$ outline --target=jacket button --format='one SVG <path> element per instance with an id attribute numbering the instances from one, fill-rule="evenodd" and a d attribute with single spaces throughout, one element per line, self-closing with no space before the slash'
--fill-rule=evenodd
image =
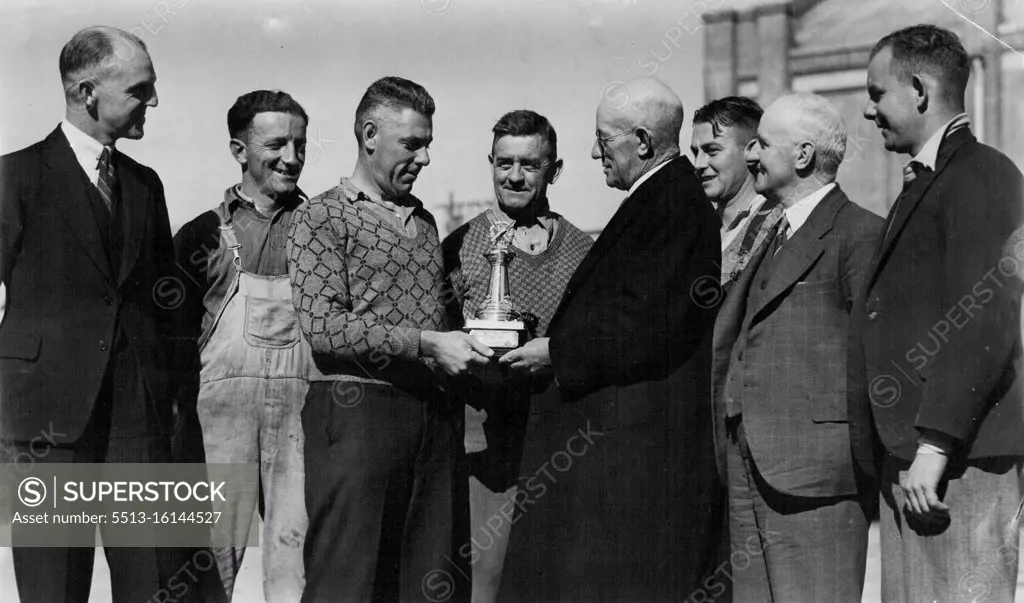
<path id="1" fill-rule="evenodd" d="M 763 290 L 765 289 L 767 284 L 766 280 L 762 280 L 760 284 L 760 289 Z"/>
<path id="2" fill-rule="evenodd" d="M 109 296 L 104 296 L 104 301 L 106 305 L 111 306 L 115 303 L 114 302 L 113 298 Z"/>
<path id="3" fill-rule="evenodd" d="M 868 319 L 870 320 L 874 320 L 877 318 L 878 312 L 876 311 L 870 311 L 868 315 Z"/>
<path id="4" fill-rule="evenodd" d="M 105 351 L 108 350 L 108 344 L 103 340 L 102 339 L 99 343 L 99 347 L 101 351 Z"/>
<path id="5" fill-rule="evenodd" d="M 737 359 L 741 362 L 743 361 L 743 352 L 739 352 Z"/>

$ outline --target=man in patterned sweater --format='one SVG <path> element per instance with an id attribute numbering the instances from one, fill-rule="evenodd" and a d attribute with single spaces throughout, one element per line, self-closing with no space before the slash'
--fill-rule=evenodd
<path id="1" fill-rule="evenodd" d="M 543 337 L 571 276 L 593 243 L 590 237 L 550 209 L 545 191 L 559 176 L 563 162 L 557 157 L 557 134 L 547 119 L 533 111 L 519 110 L 504 114 L 493 127 L 494 138 L 489 159 L 498 207 L 481 214 L 449 235 L 443 243 L 446 279 L 454 289 L 448 307 L 452 327 L 476 317 L 477 310 L 489 295 L 490 265 L 484 254 L 492 247 L 491 229 L 512 229 L 511 259 L 508 264 L 509 292 L 516 310 L 522 315 L 531 337 Z M 507 545 L 531 392 L 538 390 L 551 382 L 504 374 L 500 385 L 485 386 L 472 376 L 462 380 L 460 390 L 467 397 L 465 447 L 469 457 L 469 496 L 472 541 L 459 550 L 460 557 L 472 559 L 473 603 L 484 603 L 496 600 Z"/>
<path id="2" fill-rule="evenodd" d="M 294 216 L 289 244 L 289 265 L 301 329 L 310 344 L 316 366 L 302 415 L 305 438 L 306 497 L 309 529 L 304 553 L 307 581 L 302 603 L 380 600 L 421 600 L 429 589 L 447 589 L 447 600 L 468 599 L 468 589 L 442 580 L 464 571 L 451 566 L 461 539 L 453 535 L 466 519 L 457 517 L 452 505 L 454 458 L 460 455 L 462 408 L 454 410 L 440 394 L 428 363 L 452 375 L 465 372 L 471 364 L 484 364 L 494 352 L 463 332 L 446 332 L 442 295 L 442 256 L 434 219 L 410 192 L 420 170 L 428 164 L 434 101 L 422 86 L 402 78 L 386 77 L 370 85 L 357 108 L 355 126 L 359 152 L 353 176 L 299 208 Z"/>

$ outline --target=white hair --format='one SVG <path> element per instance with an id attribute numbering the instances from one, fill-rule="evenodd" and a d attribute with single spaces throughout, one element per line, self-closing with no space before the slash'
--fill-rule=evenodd
<path id="1" fill-rule="evenodd" d="M 833 181 L 845 156 L 847 137 L 847 132 L 845 122 L 836 107 L 821 95 L 804 92 L 790 94 L 779 99 L 787 104 L 792 112 L 793 127 L 792 136 L 794 143 L 811 142 L 815 149 L 815 171 Z"/>

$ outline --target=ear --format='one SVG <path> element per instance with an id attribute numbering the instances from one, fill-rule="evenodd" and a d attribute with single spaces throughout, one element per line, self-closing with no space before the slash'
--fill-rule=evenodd
<path id="1" fill-rule="evenodd" d="M 493 166 L 493 155 L 489 154 L 488 153 L 487 160 L 489 165 Z"/>
<path id="2" fill-rule="evenodd" d="M 548 184 L 554 184 L 559 177 L 561 173 L 563 166 L 563 160 L 559 158 L 548 168 L 546 176 L 546 180 Z"/>
<path id="3" fill-rule="evenodd" d="M 928 109 L 930 98 L 935 92 L 937 83 L 931 75 L 923 74 L 913 74 L 911 77 L 911 85 L 914 95 L 915 104 L 919 112 L 923 113 Z"/>
<path id="4" fill-rule="evenodd" d="M 642 159 L 648 159 L 654 156 L 653 136 L 650 130 L 641 126 L 634 131 L 638 141 L 637 155 Z"/>
<path id="5" fill-rule="evenodd" d="M 376 137 L 379 131 L 378 125 L 372 120 L 367 120 L 363 123 L 361 132 L 362 132 L 363 145 L 367 152 L 372 153 L 375 149 L 377 143 L 377 139 Z"/>
<path id="6" fill-rule="evenodd" d="M 90 79 L 79 81 L 76 90 L 77 97 L 87 111 L 91 111 L 95 109 L 96 104 L 98 100 L 95 88 L 95 82 Z"/>
<path id="7" fill-rule="evenodd" d="M 808 140 L 797 145 L 794 152 L 794 165 L 797 171 L 803 171 L 812 167 L 815 157 L 816 150 L 814 144 Z"/>
<path id="8" fill-rule="evenodd" d="M 229 148 L 232 155 L 238 164 L 239 163 L 244 168 L 247 164 L 247 159 L 246 154 L 247 146 L 245 142 L 240 139 L 232 138 L 229 142 Z"/>

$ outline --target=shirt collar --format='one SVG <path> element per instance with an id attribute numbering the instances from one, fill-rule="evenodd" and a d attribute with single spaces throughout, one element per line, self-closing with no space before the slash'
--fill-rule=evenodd
<path id="1" fill-rule="evenodd" d="M 789 232 L 794 233 L 803 225 L 816 207 L 832 189 L 837 185 L 833 182 L 823 186 L 794 204 L 784 209 L 785 215 L 789 225 Z"/>
<path id="2" fill-rule="evenodd" d="M 280 210 L 300 203 L 306 200 L 306 196 L 300 189 L 296 188 L 295 194 L 285 203 L 281 204 L 277 211 L 271 216 L 266 216 L 257 209 L 255 203 L 241 191 L 241 184 L 239 183 L 229 187 L 224 194 L 224 201 L 229 211 L 234 209 L 235 205 L 242 205 L 251 209 L 259 216 L 270 218 L 276 216 Z"/>
<path id="3" fill-rule="evenodd" d="M 970 126 L 970 120 L 967 113 L 960 113 L 953 118 L 935 132 L 932 135 L 921 149 L 917 155 L 912 158 L 912 161 L 917 161 L 932 170 L 936 169 L 937 157 L 940 145 L 948 132 L 957 127 Z"/>
<path id="4" fill-rule="evenodd" d="M 492 207 L 488 214 L 491 222 L 503 222 L 514 221 L 516 230 L 523 229 L 527 229 L 538 225 L 545 230 L 550 231 L 551 225 L 557 218 L 555 214 L 551 211 L 547 198 L 536 201 L 535 211 L 531 212 L 516 219 L 506 214 L 498 207 Z"/>
<path id="5" fill-rule="evenodd" d="M 94 165 L 98 162 L 104 148 L 100 142 L 84 132 L 65 118 L 61 123 L 62 130 L 76 156 L 87 157 L 91 159 Z M 108 146 L 112 154 L 114 150 L 114 144 Z"/>
<path id="6" fill-rule="evenodd" d="M 351 202 L 361 200 L 379 205 L 391 211 L 398 207 L 414 210 L 422 206 L 422 202 L 412 195 L 406 195 L 400 199 L 401 203 L 397 203 L 393 200 L 381 198 L 382 199 L 375 199 L 360 189 L 348 178 L 343 176 L 340 180 L 339 185 L 344 196 Z"/>
<path id="7" fill-rule="evenodd" d="M 667 159 L 649 170 L 638 178 L 630 188 L 627 195 L 627 198 L 631 196 L 640 186 L 671 161 L 674 157 Z"/>

